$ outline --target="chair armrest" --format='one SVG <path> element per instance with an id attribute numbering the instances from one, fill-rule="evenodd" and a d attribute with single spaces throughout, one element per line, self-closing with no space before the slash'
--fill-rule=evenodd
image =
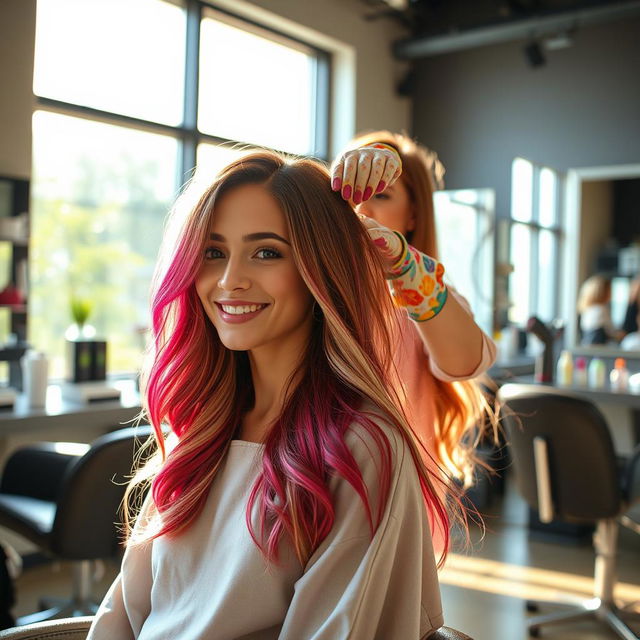
<path id="1" fill-rule="evenodd" d="M 438 629 L 431 634 L 424 638 L 424 640 L 473 640 L 472 638 L 464 633 L 448 627 L 443 626 Z M 2 640 L 2 636 L 0 636 L 0 640 Z"/>
<path id="2" fill-rule="evenodd" d="M 61 443 L 41 442 L 17 450 L 10 456 L 4 468 L 0 485 L 0 492 L 7 494 L 20 495 L 47 501 L 55 501 L 64 476 L 70 465 L 78 460 L 89 449 L 89 445 L 77 443 Z"/>
<path id="3" fill-rule="evenodd" d="M 0 631 L 0 640 L 41 640 L 45 638 L 48 640 L 84 640 L 86 637 L 93 619 L 92 617 L 78 617 L 74 618 L 67 618 L 31 624 Z"/>

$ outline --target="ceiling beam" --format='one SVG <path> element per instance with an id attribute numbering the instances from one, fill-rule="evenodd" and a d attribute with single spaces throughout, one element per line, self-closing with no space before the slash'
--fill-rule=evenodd
<path id="1" fill-rule="evenodd" d="M 572 31 L 585 26 L 621 20 L 640 15 L 640 0 L 608 3 L 601 6 L 568 11 L 549 16 L 528 18 L 439 35 L 418 37 L 397 41 L 393 46 L 394 55 L 400 59 L 416 59 L 521 39 L 531 40 L 568 31 Z"/>

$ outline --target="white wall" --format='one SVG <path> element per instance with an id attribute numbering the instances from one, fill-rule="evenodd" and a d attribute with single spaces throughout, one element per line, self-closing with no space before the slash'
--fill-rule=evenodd
<path id="1" fill-rule="evenodd" d="M 397 97 L 394 87 L 405 71 L 404 65 L 393 60 L 391 53 L 391 42 L 402 35 L 398 26 L 386 19 L 367 21 L 363 17 L 369 9 L 362 0 L 251 0 L 220 0 L 220 4 L 240 10 L 250 10 L 266 12 L 283 23 L 298 23 L 312 33 L 323 35 L 327 41 L 351 49 L 356 67 L 355 80 L 342 75 L 342 84 L 334 85 L 334 101 L 349 105 L 338 121 L 333 123 L 334 134 L 332 138 L 334 148 L 354 131 L 376 128 L 409 129 L 411 116 L 409 99 Z M 31 119 L 33 108 L 32 82 L 36 0 L 0 0 L 0 173 L 29 178 L 31 171 Z M 350 98 L 349 82 L 356 82 Z"/>

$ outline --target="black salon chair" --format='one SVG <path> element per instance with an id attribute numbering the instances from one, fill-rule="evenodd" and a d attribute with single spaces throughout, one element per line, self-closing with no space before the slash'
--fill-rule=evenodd
<path id="1" fill-rule="evenodd" d="M 19 619 L 18 624 L 27 624 L 60 617 L 93 614 L 97 609 L 97 604 L 92 600 L 95 561 L 115 557 L 119 554 L 121 536 L 117 523 L 121 521 L 119 510 L 137 451 L 154 431 L 149 425 L 120 429 L 100 437 L 89 446 L 75 443 L 39 443 L 22 448 L 11 455 L 5 466 L 0 484 L 0 525 L 18 533 L 37 545 L 41 551 L 55 559 L 72 562 L 73 580 L 72 598 L 68 601 Z"/>
<path id="2" fill-rule="evenodd" d="M 8 629 L 0 632 L 0 640 L 85 640 L 91 624 L 91 617 L 78 618 L 65 619 L 33 624 L 23 627 Z M 447 627 L 442 627 L 423 640 L 474 640 L 466 634 Z"/>
<path id="3" fill-rule="evenodd" d="M 531 508 L 538 511 L 540 520 L 547 523 L 556 520 L 572 523 L 596 523 L 596 530 L 593 539 L 596 557 L 594 578 L 595 582 L 593 598 L 567 610 L 533 617 L 528 620 L 529 635 L 537 636 L 544 625 L 578 620 L 593 617 L 608 625 L 621 639 L 634 640 L 639 638 L 623 619 L 632 620 L 632 616 L 618 609 L 613 599 L 616 565 L 616 549 L 619 521 L 624 518 L 630 506 L 640 498 L 640 448 L 622 464 L 616 457 L 608 425 L 600 411 L 588 400 L 554 388 L 537 385 L 506 384 L 500 389 L 497 396 L 501 407 L 501 415 L 510 447 L 518 489 Z M 528 602 L 528 609 L 534 612 L 541 603 Z"/>

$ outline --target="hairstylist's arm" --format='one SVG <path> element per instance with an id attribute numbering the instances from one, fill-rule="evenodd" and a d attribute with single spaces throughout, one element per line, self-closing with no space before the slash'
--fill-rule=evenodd
<path id="1" fill-rule="evenodd" d="M 392 294 L 396 305 L 405 309 L 409 316 L 413 320 L 430 356 L 442 371 L 453 377 L 465 377 L 475 372 L 482 359 L 484 337 L 482 331 L 469 312 L 458 300 L 455 295 L 450 294 L 443 280 L 444 268 L 441 263 L 409 246 L 403 236 L 386 228 L 370 218 L 360 216 L 374 243 L 378 248 L 387 264 Z"/>
<path id="2" fill-rule="evenodd" d="M 431 359 L 435 362 L 438 368 L 452 378 L 465 378 L 475 373 L 483 359 L 484 334 L 475 322 L 471 313 L 449 292 L 443 281 L 444 268 L 441 263 L 409 246 L 403 236 L 361 214 L 362 221 L 387 264 L 392 294 L 397 306 L 405 308 L 410 318 L 414 321 Z M 381 142 L 342 153 L 336 160 L 331 168 L 331 185 L 334 191 L 340 191 L 343 198 L 357 204 L 392 185 L 402 174 L 402 164 L 399 154 L 394 148 Z"/>

